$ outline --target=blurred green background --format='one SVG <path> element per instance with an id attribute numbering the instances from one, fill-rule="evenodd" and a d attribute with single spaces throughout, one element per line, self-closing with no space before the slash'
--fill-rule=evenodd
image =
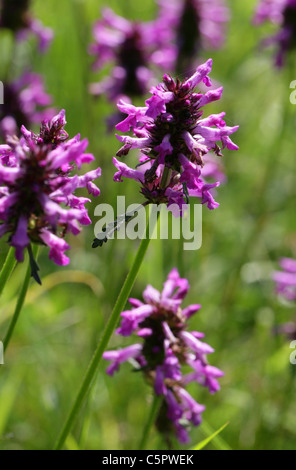
<path id="1" fill-rule="evenodd" d="M 191 288 L 186 303 L 202 303 L 202 310 L 191 320 L 190 327 L 206 333 L 206 340 L 217 351 L 209 358 L 211 363 L 225 371 L 221 391 L 213 397 L 196 385 L 189 390 L 198 402 L 206 404 L 205 423 L 191 432 L 193 445 L 230 420 L 229 426 L 206 448 L 259 449 L 296 449 L 296 367 L 290 364 L 290 343 L 284 336 L 274 336 L 273 327 L 296 318 L 295 308 L 276 298 L 271 276 L 280 256 L 296 256 L 295 182 L 295 108 L 289 101 L 291 79 L 296 79 L 296 69 L 291 66 L 279 71 L 274 69 L 272 51 L 259 49 L 260 40 L 274 30 L 270 27 L 253 28 L 251 21 L 256 2 L 248 0 L 228 1 L 232 14 L 226 45 L 222 50 L 204 54 L 203 59 L 211 57 L 215 60 L 211 77 L 224 86 L 223 100 L 212 105 L 206 113 L 225 111 L 228 125 L 240 124 L 240 129 L 233 139 L 241 147 L 238 152 L 225 151 L 224 161 L 228 182 L 219 188 L 217 199 L 222 205 L 213 212 L 203 208 L 203 245 L 199 251 L 181 251 L 179 241 L 153 240 L 132 293 L 132 297 L 139 297 L 148 282 L 160 289 L 170 269 L 175 266 L 190 280 Z M 44 287 L 32 284 L 13 338 L 0 371 L 0 449 L 50 449 L 55 442 L 138 246 L 138 241 L 116 240 L 92 251 L 93 227 L 88 227 L 77 237 L 70 238 L 71 265 L 65 268 L 56 267 L 48 258 L 47 249 L 42 250 L 39 262 Z M 113 183 L 114 168 L 111 161 L 120 145 L 113 134 L 107 134 L 105 120 L 114 108 L 103 99 L 95 100 L 87 94 L 87 85 L 97 77 L 91 70 L 92 58 L 85 52 L 92 37 L 91 28 L 105 2 L 101 0 L 35 0 L 34 15 L 54 30 L 55 37 L 49 52 L 42 56 L 36 54 L 34 41 L 19 46 L 12 64 L 13 73 L 16 77 L 26 63 L 32 63 L 33 70 L 43 74 L 47 91 L 53 96 L 56 107 L 66 109 L 69 134 L 73 135 L 78 132 L 89 139 L 89 149 L 96 157 L 95 165 L 101 166 L 103 175 L 98 182 L 102 195 L 89 206 L 91 219 L 96 204 L 104 202 L 116 205 L 116 195 L 125 194 L 130 203 L 138 201 L 138 187 L 133 182 Z M 151 390 L 127 363 L 112 379 L 105 374 L 106 364 L 103 360 L 94 386 L 66 445 L 67 449 L 136 449 L 151 401 Z M 24 265 L 17 267 L 0 301 L 0 339 L 4 336 L 25 271 Z M 154 17 L 156 9 L 154 0 L 109 0 L 108 5 L 118 13 L 133 19 L 148 20 Z M 13 42 L 8 33 L 0 32 L 1 75 L 8 64 Z M 153 431 L 149 441 L 149 449 L 165 449 L 162 439 Z M 113 336 L 110 348 L 131 344 L 131 340 Z M 0 247 L 1 264 L 8 250 L 2 239 Z"/>

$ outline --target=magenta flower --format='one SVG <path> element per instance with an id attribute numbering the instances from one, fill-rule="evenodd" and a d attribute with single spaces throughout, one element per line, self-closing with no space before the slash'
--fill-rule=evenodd
<path id="1" fill-rule="evenodd" d="M 227 178 L 225 172 L 225 170 L 222 159 L 218 159 L 212 154 L 210 153 L 204 156 L 204 165 L 202 169 L 202 177 L 207 180 L 208 178 L 211 179 L 217 180 L 221 183 L 225 183 L 227 182 Z"/>
<path id="2" fill-rule="evenodd" d="M 292 321 L 284 323 L 275 326 L 273 329 L 273 333 L 276 335 L 283 335 L 287 340 L 291 341 L 296 340 L 296 325 L 295 321 Z"/>
<path id="3" fill-rule="evenodd" d="M 278 50 L 275 59 L 275 65 L 281 68 L 284 64 L 285 57 L 288 51 L 295 48 L 296 40 L 296 0 L 260 0 L 254 19 L 254 23 L 257 25 L 261 24 L 266 21 L 269 21 L 279 26 L 279 30 L 275 35 L 264 40 L 263 44 L 267 46 L 277 44 Z"/>
<path id="4" fill-rule="evenodd" d="M 283 271 L 277 271 L 273 273 L 273 279 L 276 284 L 276 289 L 277 293 L 283 296 L 287 299 L 292 301 L 296 300 L 296 260 L 289 258 L 282 258 L 280 261 L 280 265 Z"/>
<path id="5" fill-rule="evenodd" d="M 39 49 L 42 53 L 47 49 L 53 38 L 53 33 L 51 29 L 44 27 L 40 21 L 32 17 L 29 10 L 30 6 L 30 0 L 0 0 L 0 27 L 3 28 L 10 29 L 15 35 L 17 40 L 25 40 L 30 32 L 37 37 L 39 44 Z"/>
<path id="6" fill-rule="evenodd" d="M 68 265 L 69 259 L 64 252 L 71 248 L 64 239 L 67 232 L 71 232 L 75 235 L 80 232 L 80 225 L 87 225 L 91 223 L 85 205 L 90 199 L 83 197 L 79 197 L 74 194 L 77 188 L 87 188 L 88 192 L 95 196 L 99 196 L 99 188 L 92 182 L 102 174 L 100 168 L 79 176 L 73 172 L 85 163 L 89 163 L 94 160 L 94 156 L 85 152 L 88 145 L 87 139 L 80 140 L 80 135 L 68 140 L 68 135 L 64 129 L 65 123 L 65 111 L 62 111 L 50 121 L 44 121 L 38 135 L 28 131 L 23 125 L 21 138 L 9 137 L 6 145 L 0 145 L 0 237 L 9 234 L 8 243 L 15 248 L 15 256 L 18 261 L 23 261 L 25 248 L 29 248 L 30 242 L 50 247 L 49 258 L 59 265 Z"/>
<path id="7" fill-rule="evenodd" d="M 111 362 L 107 370 L 108 375 L 113 375 L 119 368 L 122 363 L 131 360 L 143 373 L 146 379 L 154 388 L 155 394 L 163 396 L 163 402 L 157 420 L 157 427 L 165 436 L 169 440 L 170 435 L 173 430 L 181 442 L 188 442 L 189 435 L 186 428 L 191 424 L 197 427 L 201 422 L 201 416 L 206 407 L 196 402 L 192 396 L 185 389 L 187 384 L 194 382 L 208 388 L 211 394 L 217 392 L 220 388 L 217 379 L 223 376 L 223 372 L 216 368 L 209 365 L 206 356 L 214 352 L 213 348 L 201 340 L 205 334 L 195 331 L 187 332 L 187 325 L 188 319 L 200 309 L 201 305 L 191 305 L 182 309 L 182 303 L 189 289 L 188 280 L 180 278 L 178 271 L 174 268 L 170 273 L 161 293 L 148 284 L 143 294 L 144 303 L 136 299 L 129 299 L 132 309 L 121 313 L 122 321 L 117 333 L 123 336 L 129 336 L 134 333 L 142 339 L 142 343 L 138 343 L 116 351 L 108 351 L 104 353 L 103 358 Z M 189 366 L 193 371 L 183 375 L 182 371 L 183 364 Z"/>
<path id="8" fill-rule="evenodd" d="M 35 123 L 39 123 L 45 119 L 51 119 L 55 113 L 55 108 L 49 108 L 52 102 L 51 97 L 44 91 L 44 87 L 42 77 L 37 74 L 26 72 L 19 79 L 9 83 L 4 82 L 4 104 L 0 106 L 0 136 L 5 140 L 8 135 L 19 135 L 21 125 L 28 127 Z"/>
<path id="9" fill-rule="evenodd" d="M 114 64 L 109 77 L 98 83 L 92 83 L 89 91 L 96 96 L 106 94 L 111 101 L 115 102 L 121 97 L 136 96 L 145 94 L 153 82 L 154 77 L 153 66 L 171 69 L 175 59 L 174 47 L 170 45 L 170 31 L 162 21 L 157 20 L 147 23 L 131 22 L 115 14 L 111 9 L 105 8 L 102 12 L 102 18 L 96 22 L 93 31 L 95 42 L 90 46 L 89 52 L 97 58 L 93 66 L 94 70 L 102 70 L 106 64 Z"/>
<path id="10" fill-rule="evenodd" d="M 164 24 L 169 24 L 171 28 L 175 31 L 177 47 L 176 60 L 177 58 L 176 70 L 180 73 L 184 73 L 192 67 L 195 61 L 196 56 L 200 56 L 201 50 L 216 49 L 220 48 L 223 44 L 225 39 L 225 26 L 229 19 L 229 11 L 224 0 L 171 0 L 169 3 L 164 0 L 158 0 L 160 8 L 160 16 Z"/>
<path id="11" fill-rule="evenodd" d="M 202 204 L 206 204 L 210 210 L 220 205 L 213 199 L 212 189 L 219 186 L 220 182 L 206 183 L 205 177 L 219 176 L 224 180 L 224 175 L 218 172 L 218 166 L 210 168 L 205 166 L 204 158 L 210 151 L 221 157 L 221 147 L 236 151 L 238 148 L 229 137 L 237 130 L 238 126 L 231 127 L 227 126 L 224 120 L 225 112 L 203 118 L 203 107 L 207 104 L 220 99 L 224 88 L 212 89 L 205 93 L 195 92 L 197 85 L 202 82 L 210 88 L 211 84 L 208 75 L 213 67 L 211 58 L 206 63 L 198 67 L 195 73 L 189 78 L 183 82 L 175 81 L 169 75 L 164 75 L 163 83 L 151 89 L 151 96 L 146 102 L 146 107 L 136 107 L 130 104 L 120 101 L 118 106 L 121 112 L 127 113 L 127 117 L 115 127 L 122 132 L 133 131 L 133 137 L 125 135 L 116 137 L 125 145 L 117 152 L 118 158 L 127 155 L 131 149 L 141 150 L 139 164 L 136 169 L 132 169 L 123 163 L 114 158 L 114 163 L 118 170 L 114 177 L 114 181 L 122 181 L 123 177 L 134 179 L 141 184 L 141 191 L 149 203 L 166 203 L 168 208 L 173 204 L 177 205 L 182 216 L 184 208 L 184 200 L 188 201 L 188 196 L 200 197 Z"/>

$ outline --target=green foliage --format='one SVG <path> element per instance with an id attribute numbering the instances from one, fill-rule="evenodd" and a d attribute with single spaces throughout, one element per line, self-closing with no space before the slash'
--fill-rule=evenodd
<path id="1" fill-rule="evenodd" d="M 227 444 L 223 442 L 221 438 L 218 441 L 218 437 L 221 432 L 227 427 L 229 423 L 226 423 L 219 429 L 213 433 L 210 434 L 207 438 L 203 440 L 194 447 L 191 449 L 196 451 L 201 450 L 203 450 L 208 444 L 212 442 L 217 446 L 219 450 L 231 450 L 231 449 Z"/>
<path id="2" fill-rule="evenodd" d="M 189 326 L 206 333 L 206 341 L 217 350 L 209 360 L 225 372 L 220 392 L 213 396 L 193 385 L 190 390 L 196 400 L 206 405 L 205 419 L 214 430 L 229 420 L 222 437 L 232 449 L 295 449 L 295 418 L 296 367 L 289 363 L 290 351 L 286 337 L 273 335 L 273 328 L 278 324 L 295 319 L 295 310 L 276 300 L 270 276 L 279 257 L 295 255 L 296 245 L 295 197 L 296 193 L 295 124 L 295 107 L 289 103 L 290 81 L 296 78 L 294 69 L 274 70 L 271 50 L 259 50 L 258 44 L 270 28 L 254 28 L 251 24 L 255 1 L 229 1 L 232 11 L 230 33 L 224 49 L 203 55 L 214 59 L 212 77 L 224 86 L 223 101 L 212 105 L 211 110 L 216 113 L 226 110 L 227 124 L 241 124 L 235 140 L 241 148 L 237 153 L 225 151 L 224 161 L 228 182 L 219 188 L 217 199 L 222 205 L 213 212 L 203 209 L 203 244 L 201 250 L 183 252 L 178 241 L 152 240 L 147 257 L 133 290 L 133 297 L 139 297 L 148 282 L 160 289 L 170 269 L 175 266 L 190 280 L 191 288 L 187 303 L 201 303 L 203 308 Z M 96 250 L 92 250 L 93 226 L 83 230 L 80 236 L 71 238 L 71 266 L 59 269 L 49 261 L 47 251 L 42 249 L 38 261 L 44 286 L 32 285 L 5 359 L 5 365 L 0 367 L 0 449 L 51 449 L 70 407 L 138 246 L 137 241 L 115 240 Z M 125 194 L 131 203 L 138 200 L 138 188 L 132 182 L 114 183 L 112 159 L 120 145 L 114 135 L 106 133 L 105 119 L 113 110 L 105 99 L 93 100 L 88 94 L 86 86 L 98 76 L 91 72 L 91 58 L 85 53 L 91 37 L 91 27 L 104 0 L 52 0 L 48 2 L 36 0 L 33 7 L 36 15 L 56 32 L 50 52 L 41 57 L 35 53 L 35 41 L 20 46 L 12 67 L 14 75 L 18 74 L 25 60 L 32 61 L 34 71 L 44 74 L 48 92 L 54 96 L 54 105 L 67 111 L 67 131 L 72 135 L 79 132 L 90 141 L 90 151 L 94 153 L 104 175 L 99 182 L 102 194 L 90 207 L 90 215 L 95 224 L 94 207 L 100 202 L 116 203 L 116 195 Z M 150 390 L 126 363 L 112 379 L 105 374 L 106 363 L 102 363 L 93 389 L 66 444 L 69 449 L 136 449 L 146 419 Z M 0 338 L 4 337 L 27 267 L 23 265 L 16 268 L 0 300 Z M 107 5 L 130 18 L 151 19 L 155 8 L 154 0 L 109 1 Z M 148 445 L 152 449 L 164 449 L 165 445 L 156 433 L 152 433 Z M 109 348 L 128 345 L 129 341 L 113 335 Z M 192 442 L 199 442 L 204 438 L 202 428 L 192 429 Z M 2 76 L 9 64 L 9 54 L 5 52 L 0 69 Z M 1 35 L 6 52 L 11 46 L 9 35 Z M 0 253 L 1 263 L 7 251 L 7 247 L 1 240 Z M 283 129 L 282 115 L 288 106 L 289 118 Z M 216 448 L 214 438 L 206 448 Z M 283 130 L 280 146 L 274 145 Z"/>

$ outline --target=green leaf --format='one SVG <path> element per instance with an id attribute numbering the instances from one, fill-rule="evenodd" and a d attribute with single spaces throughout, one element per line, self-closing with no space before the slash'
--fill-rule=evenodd
<path id="1" fill-rule="evenodd" d="M 22 371 L 18 371 L 11 375 L 9 382 L 6 382 L 0 386 L 0 400 L 1 404 L 0 411 L 0 440 L 6 430 L 10 416 L 12 413 L 14 405 L 17 395 L 19 391 L 23 376 L 24 375 Z"/>
<path id="2" fill-rule="evenodd" d="M 72 434 L 69 434 L 66 440 L 65 445 L 67 449 L 67 450 L 74 451 L 78 451 L 80 450 L 79 446 L 77 442 Z"/>
<path id="3" fill-rule="evenodd" d="M 213 440 L 228 426 L 229 422 L 226 422 L 222 427 L 205 439 L 196 445 L 192 450 L 201 450 L 208 444 Z M 224 449 L 219 449 L 222 450 L 230 450 L 229 446 L 225 443 Z"/>

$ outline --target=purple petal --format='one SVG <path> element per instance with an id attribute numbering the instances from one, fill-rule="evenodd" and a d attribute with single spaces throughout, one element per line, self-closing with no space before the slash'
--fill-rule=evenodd
<path id="1" fill-rule="evenodd" d="M 27 232 L 28 223 L 28 219 L 23 215 L 19 218 L 17 228 L 11 240 L 11 246 L 15 247 L 15 255 L 18 262 L 22 262 L 24 260 L 24 256 L 23 252 L 25 248 L 29 245 L 30 241 Z"/>

